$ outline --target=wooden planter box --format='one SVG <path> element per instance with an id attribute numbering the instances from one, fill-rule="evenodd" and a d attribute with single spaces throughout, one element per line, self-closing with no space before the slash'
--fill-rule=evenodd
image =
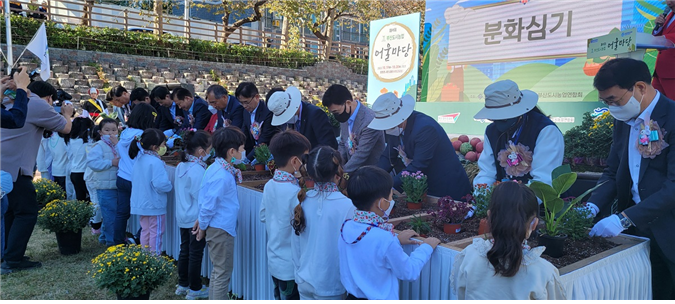
<path id="1" fill-rule="evenodd" d="M 249 181 L 245 181 L 238 185 L 239 186 L 256 191 L 260 192 L 264 192 L 261 190 L 256 188 L 257 186 L 266 184 L 269 180 L 269 179 L 265 180 L 261 180 Z"/>

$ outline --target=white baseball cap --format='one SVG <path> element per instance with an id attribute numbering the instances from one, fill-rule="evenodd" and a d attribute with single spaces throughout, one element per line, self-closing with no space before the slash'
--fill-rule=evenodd
<path id="1" fill-rule="evenodd" d="M 272 126 L 278 126 L 288 122 L 296 113 L 300 107 L 302 98 L 301 92 L 295 86 L 290 86 L 284 91 L 279 91 L 274 93 L 267 102 L 267 106 L 273 113 Z"/>
<path id="2" fill-rule="evenodd" d="M 538 100 L 538 94 L 529 90 L 520 90 L 515 82 L 511 80 L 502 80 L 494 83 L 486 87 L 484 91 L 485 99 L 485 107 L 474 116 L 475 119 L 502 120 L 517 117 L 529 112 L 536 107 Z"/>
<path id="3" fill-rule="evenodd" d="M 369 125 L 368 127 L 375 130 L 386 130 L 391 129 L 408 119 L 414 110 L 415 104 L 415 99 L 410 95 L 406 94 L 402 98 L 398 98 L 394 93 L 388 92 L 378 97 L 373 104 L 372 109 L 375 113 L 375 117 Z"/>

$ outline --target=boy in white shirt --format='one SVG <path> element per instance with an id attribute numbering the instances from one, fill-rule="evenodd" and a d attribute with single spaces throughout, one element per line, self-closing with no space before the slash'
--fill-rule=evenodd
<path id="1" fill-rule="evenodd" d="M 300 300 L 299 294 L 295 283 L 294 268 L 291 246 L 291 237 L 293 237 L 293 229 L 290 222 L 293 217 L 293 211 L 299 202 L 297 196 L 300 189 L 297 177 L 298 171 L 303 164 L 302 157 L 309 153 L 311 146 L 309 140 L 299 133 L 291 129 L 273 136 L 269 147 L 277 166 L 273 179 L 267 182 L 264 189 L 260 213 L 261 222 L 265 223 L 267 232 L 267 247 L 268 267 L 274 283 L 274 296 L 276 300 Z"/>
<path id="2" fill-rule="evenodd" d="M 340 275 L 341 281 L 348 293 L 347 300 L 365 299 L 372 300 L 399 300 L 399 280 L 406 280 L 410 281 L 418 279 L 422 269 L 429 260 L 433 251 L 440 242 L 437 238 L 427 238 L 422 242 L 411 239 L 417 234 L 411 230 L 406 230 L 397 235 L 392 231 L 393 225 L 386 222 L 394 204 L 392 197 L 393 180 L 390 175 L 382 169 L 372 166 L 358 168 L 350 177 L 347 191 L 356 209 L 352 217 L 344 222 L 341 229 L 341 237 L 338 241 L 338 247 L 340 258 Z M 402 245 L 415 244 L 422 244 L 408 256 L 403 250 Z"/>

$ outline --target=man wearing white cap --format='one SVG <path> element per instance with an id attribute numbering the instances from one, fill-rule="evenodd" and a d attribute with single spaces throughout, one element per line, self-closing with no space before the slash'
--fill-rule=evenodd
<path id="1" fill-rule="evenodd" d="M 306 102 L 302 101 L 301 93 L 295 86 L 290 86 L 284 91 L 278 91 L 273 93 L 268 100 L 268 107 L 273 113 L 272 126 L 286 126 L 281 129 L 292 129 L 297 131 L 306 137 L 310 142 L 312 148 L 320 146 L 329 146 L 337 150 L 338 146 L 329 120 L 325 112 L 318 107 Z"/>
<path id="2" fill-rule="evenodd" d="M 551 174 L 554 169 L 562 165 L 564 152 L 564 140 L 561 132 L 553 122 L 537 108 L 538 96 L 535 92 L 528 90 L 520 90 L 515 82 L 508 79 L 491 84 L 484 90 L 485 100 L 485 107 L 474 116 L 475 119 L 486 119 L 494 121 L 486 128 L 483 146 L 483 151 L 478 162 L 480 171 L 474 180 L 474 185 L 482 184 L 493 185 L 496 181 L 517 180 L 527 184 L 533 180 L 551 184 Z"/>
<path id="3" fill-rule="evenodd" d="M 414 111 L 415 101 L 410 95 L 405 95 L 399 99 L 394 93 L 386 93 L 377 98 L 372 108 L 375 113 L 375 118 L 368 127 L 377 130 L 384 130 L 389 135 L 399 137 L 400 146 L 395 147 L 389 146 L 388 148 L 397 150 L 406 167 L 404 171 L 413 172 L 422 171 L 428 178 L 428 194 L 437 197 L 449 196 L 458 200 L 464 197 L 471 192 L 471 186 L 466 173 L 462 166 L 446 133 L 440 125 L 432 118 L 422 113 Z M 394 178 L 394 188 L 402 192 L 400 171 Z"/>
<path id="4" fill-rule="evenodd" d="M 91 118 L 95 120 L 100 114 L 104 114 L 109 115 L 108 111 L 107 106 L 102 100 L 98 99 L 99 94 L 99 90 L 95 88 L 89 88 L 89 94 L 90 98 L 83 106 L 84 110 L 88 112 Z"/>

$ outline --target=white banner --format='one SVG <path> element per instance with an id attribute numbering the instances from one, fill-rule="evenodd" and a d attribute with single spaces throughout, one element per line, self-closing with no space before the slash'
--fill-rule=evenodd
<path id="1" fill-rule="evenodd" d="M 445 13 L 446 22 L 450 25 L 449 35 L 448 64 L 456 65 L 551 58 L 559 58 L 586 55 L 587 39 L 607 34 L 614 28 L 620 28 L 622 9 L 622 5 L 616 1 L 587 0 L 549 1 L 535 0 L 523 4 L 519 1 L 502 4 L 495 4 L 465 9 L 457 5 L 447 9 Z"/>
<path id="2" fill-rule="evenodd" d="M 47 38 L 45 24 L 43 23 L 38 30 L 30 42 L 26 47 L 26 49 L 35 55 L 41 61 L 40 72 L 40 77 L 45 81 L 50 78 L 50 66 L 48 48 Z"/>

